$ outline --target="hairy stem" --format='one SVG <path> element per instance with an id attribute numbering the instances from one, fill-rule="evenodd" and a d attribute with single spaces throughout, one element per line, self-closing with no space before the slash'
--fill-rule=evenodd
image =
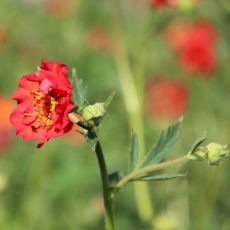
<path id="1" fill-rule="evenodd" d="M 142 168 L 135 170 L 121 179 L 116 185 L 117 188 L 121 188 L 122 187 L 132 180 L 132 179 L 143 175 L 148 173 L 162 169 L 173 166 L 179 164 L 184 163 L 189 160 L 186 155 L 185 157 L 178 158 L 170 161 L 168 161 L 161 163 L 152 165 Z"/>

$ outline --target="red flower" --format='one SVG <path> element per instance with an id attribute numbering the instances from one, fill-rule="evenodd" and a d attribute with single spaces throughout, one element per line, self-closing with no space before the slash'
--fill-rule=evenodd
<path id="1" fill-rule="evenodd" d="M 168 0 L 151 0 L 151 4 L 156 7 L 163 6 L 168 4 Z"/>
<path id="2" fill-rule="evenodd" d="M 168 6 L 172 6 L 183 9 L 184 8 L 191 7 L 197 5 L 198 5 L 203 1 L 201 0 L 190 0 L 189 5 L 185 4 L 184 6 L 184 2 L 183 2 L 180 0 L 149 0 L 152 6 L 158 8 Z"/>
<path id="3" fill-rule="evenodd" d="M 166 31 L 166 39 L 170 47 L 178 53 L 180 62 L 185 71 L 192 73 L 209 74 L 215 69 L 216 65 L 215 46 L 217 35 L 216 29 L 209 21 L 203 20 L 198 20 L 193 22 L 189 21 L 178 21 L 170 26 Z"/>
<path id="4" fill-rule="evenodd" d="M 158 7 L 171 6 L 176 5 L 177 1 L 178 0 L 150 0 L 151 5 L 154 7 Z"/>
<path id="5" fill-rule="evenodd" d="M 68 69 L 65 65 L 59 62 L 55 63 L 51 62 L 42 61 L 40 69 L 35 73 L 27 75 L 21 78 L 19 82 L 19 89 L 13 93 L 13 99 L 17 101 L 17 107 L 10 116 L 10 122 L 15 126 L 17 135 L 22 136 L 26 140 L 40 140 L 37 147 L 40 147 L 51 138 L 60 136 L 72 129 L 73 123 L 68 119 L 67 114 L 73 107 L 73 104 L 71 100 L 72 91 L 72 87 L 70 84 L 67 73 Z"/>
<path id="6" fill-rule="evenodd" d="M 166 117 L 177 118 L 181 116 L 186 110 L 188 106 L 188 94 L 187 90 L 184 85 L 180 82 L 175 80 L 164 79 L 160 77 L 156 79 L 152 79 L 147 82 L 146 99 L 146 105 L 147 111 L 151 116 L 156 117 Z"/>
<path id="7" fill-rule="evenodd" d="M 179 59 L 181 64 L 185 71 L 192 73 L 209 74 L 214 71 L 214 70 L 216 66 L 216 58 L 214 50 L 209 46 L 205 45 L 202 45 L 201 43 L 194 41 L 196 40 L 191 40 L 187 47 L 184 48 L 179 54 Z"/>

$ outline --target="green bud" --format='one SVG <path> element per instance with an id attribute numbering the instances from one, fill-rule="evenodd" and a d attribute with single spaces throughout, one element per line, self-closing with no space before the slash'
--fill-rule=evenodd
<path id="1" fill-rule="evenodd" d="M 198 147 L 195 151 L 188 155 L 188 158 L 192 160 L 202 161 L 203 160 L 207 159 L 207 156 L 208 152 L 207 148 L 203 147 Z"/>
<path id="2" fill-rule="evenodd" d="M 102 121 L 106 112 L 105 108 L 104 107 L 104 103 L 95 103 L 94 105 L 90 105 L 84 108 L 83 113 L 82 115 L 83 119 L 87 124 L 88 125 L 93 127 L 94 126 L 98 126 Z"/>
<path id="3" fill-rule="evenodd" d="M 226 145 L 223 145 L 225 146 L 215 143 L 211 143 L 209 144 L 208 144 L 206 148 L 207 148 L 208 152 L 208 161 L 210 165 L 217 165 L 225 158 L 223 157 L 229 156 L 229 150 L 228 150 Z"/>

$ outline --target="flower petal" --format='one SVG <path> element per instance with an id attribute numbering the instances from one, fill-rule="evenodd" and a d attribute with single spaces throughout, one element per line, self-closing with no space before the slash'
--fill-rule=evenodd
<path id="1" fill-rule="evenodd" d="M 10 120 L 11 124 L 16 127 L 16 134 L 23 137 L 26 140 L 40 140 L 37 147 L 39 148 L 51 138 L 60 136 L 72 129 L 73 124 L 66 115 L 74 106 L 71 100 L 72 90 L 73 88 L 70 84 L 67 73 L 68 71 L 67 67 L 63 64 L 59 62 L 55 63 L 51 62 L 42 61 L 40 70 L 35 73 L 27 75 L 21 78 L 19 82 L 19 89 L 13 93 L 13 99 L 17 101 L 17 107 L 11 115 Z"/>

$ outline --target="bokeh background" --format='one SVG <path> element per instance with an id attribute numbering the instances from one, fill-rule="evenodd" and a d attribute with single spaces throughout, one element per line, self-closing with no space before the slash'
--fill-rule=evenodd
<path id="1" fill-rule="evenodd" d="M 0 187 L 0 230 L 86 230 L 103 229 L 103 206 L 100 177 L 96 159 L 82 137 L 74 131 L 64 136 L 50 141 L 38 150 L 35 141 L 26 142 L 15 135 L 15 131 L 8 120 L 15 104 L 11 99 L 12 92 L 17 89 L 20 77 L 35 72 L 41 60 L 60 61 L 68 65 L 70 76 L 72 68 L 76 68 L 78 75 L 87 86 L 87 94 L 91 102 L 104 101 L 112 91 L 116 91 L 116 95 L 109 109 L 108 115 L 103 123 L 100 135 L 110 173 L 117 170 L 125 174 L 128 156 L 131 129 L 135 128 L 139 134 L 143 148 L 147 151 L 156 140 L 163 129 L 184 114 L 183 137 L 177 151 L 169 157 L 173 158 L 185 154 L 196 139 L 206 130 L 210 142 L 229 144 L 230 130 L 230 5 L 228 0 L 122 0 L 100 1 L 74 0 L 0 0 Z M 143 200 L 143 209 L 146 213 L 146 218 L 140 215 L 133 186 L 127 186 L 116 196 L 115 207 L 116 225 L 118 230 L 182 230 L 191 229 L 226 230 L 230 229 L 230 179 L 230 162 L 227 158 L 220 166 L 209 166 L 206 162 L 190 163 L 185 166 L 176 167 L 176 171 L 188 173 L 186 178 L 149 184 L 150 200 L 148 204 L 152 209 L 150 215 Z M 139 110 L 134 109 L 137 99 L 141 105 Z M 144 198 L 140 190 L 139 199 Z"/>

